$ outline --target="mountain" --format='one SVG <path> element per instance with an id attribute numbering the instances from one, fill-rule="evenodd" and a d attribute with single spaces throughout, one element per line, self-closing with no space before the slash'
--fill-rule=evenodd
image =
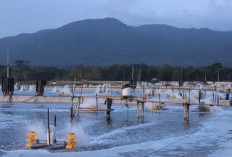
<path id="1" fill-rule="evenodd" d="M 206 29 L 187 29 L 177 28 L 165 25 L 152 24 L 150 25 L 144 25 L 136 27 L 127 25 L 114 18 L 107 18 L 103 19 L 90 19 L 71 23 L 56 29 L 44 30 L 30 34 L 21 34 L 17 36 L 9 37 L 0 39 L 0 64 L 5 63 L 6 51 L 9 50 L 13 61 L 22 59 L 27 60 L 33 65 L 68 66 L 80 64 L 91 65 L 101 65 L 120 64 L 143 63 L 153 65 L 160 65 L 164 64 L 190 66 L 201 66 L 210 64 L 216 62 L 221 62 L 225 65 L 231 65 L 232 61 L 232 32 L 230 31 L 225 32 Z"/>

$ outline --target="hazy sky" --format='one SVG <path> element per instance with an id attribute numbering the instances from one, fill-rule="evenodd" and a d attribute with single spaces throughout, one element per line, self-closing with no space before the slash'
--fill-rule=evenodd
<path id="1" fill-rule="evenodd" d="M 21 33 L 28 33 L 37 31 L 43 29 L 59 27 L 70 22 L 90 18 L 95 18 L 114 17 L 129 25 L 137 25 L 154 23 L 155 24 L 166 24 L 181 27 L 197 27 L 195 28 L 206 27 L 217 30 L 232 30 L 232 0 L 0 0 L 0 37 L 15 35 Z"/>

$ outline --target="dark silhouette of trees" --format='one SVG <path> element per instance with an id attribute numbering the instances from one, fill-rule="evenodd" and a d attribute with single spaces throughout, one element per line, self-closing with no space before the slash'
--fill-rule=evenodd
<path id="1" fill-rule="evenodd" d="M 16 81 L 26 81 L 39 79 L 54 80 L 84 80 L 103 80 L 116 81 L 131 80 L 132 76 L 132 67 L 134 67 L 133 77 L 137 80 L 145 81 L 149 81 L 155 78 L 165 81 L 179 81 L 181 78 L 181 70 L 182 72 L 182 77 L 184 81 L 205 81 L 206 78 L 208 82 L 209 81 L 218 81 L 218 73 L 220 76 L 220 81 L 232 81 L 232 68 L 223 66 L 221 63 L 215 63 L 211 65 L 204 67 L 186 67 L 172 66 L 166 64 L 162 66 L 152 66 L 144 64 L 133 64 L 120 65 L 116 64 L 109 66 L 92 66 L 78 65 L 71 69 L 62 69 L 54 67 L 44 67 L 40 66 L 34 67 L 30 66 L 28 61 L 23 60 L 19 60 L 14 63 L 11 67 L 12 75 L 14 76 Z M 0 65 L 0 71 L 1 75 L 5 75 L 6 71 L 6 66 Z"/>

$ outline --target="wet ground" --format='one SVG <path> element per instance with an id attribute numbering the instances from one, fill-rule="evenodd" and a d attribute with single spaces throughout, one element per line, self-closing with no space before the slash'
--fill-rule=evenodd
<path id="1" fill-rule="evenodd" d="M 189 121 L 183 121 L 183 106 L 176 106 L 174 105 L 166 106 L 167 110 L 153 112 L 148 109 L 145 112 L 145 117 L 138 120 L 135 105 L 128 108 L 123 105 L 112 106 L 114 110 L 111 114 L 111 118 L 107 119 L 104 112 L 92 113 L 80 113 L 71 121 L 69 115 L 70 104 L 18 104 L 6 103 L 0 105 L 0 155 L 9 156 L 39 156 L 43 155 L 48 156 L 70 156 L 74 155 L 79 156 L 217 156 L 221 151 L 229 153 L 227 148 L 232 142 L 232 113 L 230 108 L 216 107 L 212 107 L 210 113 L 196 112 L 195 106 L 191 106 L 190 111 L 190 117 Z M 43 150 L 30 151 L 25 146 L 28 131 L 36 131 L 38 139 L 46 139 L 47 113 L 47 108 L 50 108 L 50 120 L 52 125 L 55 113 L 57 117 L 56 137 L 58 141 L 62 141 L 67 140 L 66 137 L 69 132 L 73 132 L 78 136 L 76 148 L 72 151 L 62 150 L 57 151 Z"/>

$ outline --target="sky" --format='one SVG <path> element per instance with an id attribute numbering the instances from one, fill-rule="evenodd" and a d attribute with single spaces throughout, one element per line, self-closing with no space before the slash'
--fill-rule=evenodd
<path id="1" fill-rule="evenodd" d="M 128 25 L 134 25 L 134 26 L 146 24 L 167 24 L 173 26 L 184 28 L 210 28 L 210 29 L 223 31 L 232 30 L 232 0 L 0 0 L 0 38 L 8 36 L 13 36 L 22 33 L 30 33 L 45 29 L 57 28 L 68 23 L 85 19 L 94 19 L 110 17 L 116 18 Z"/>

